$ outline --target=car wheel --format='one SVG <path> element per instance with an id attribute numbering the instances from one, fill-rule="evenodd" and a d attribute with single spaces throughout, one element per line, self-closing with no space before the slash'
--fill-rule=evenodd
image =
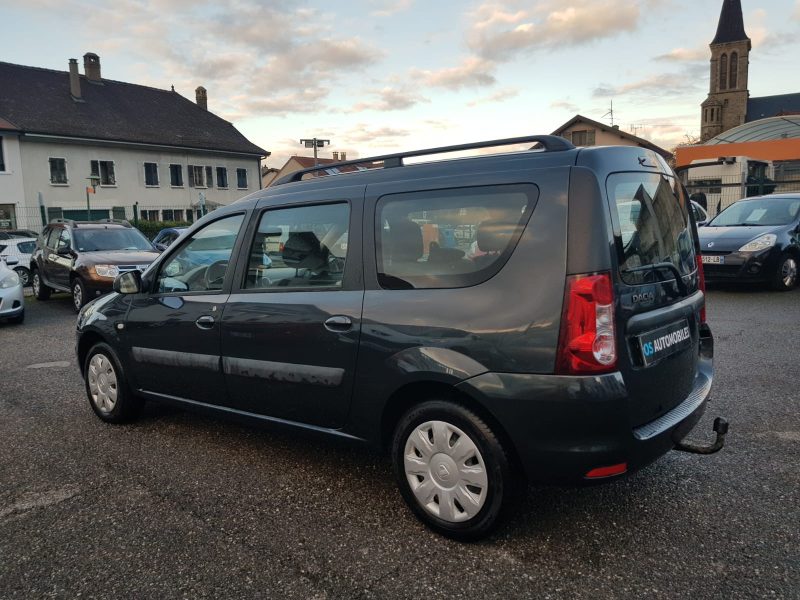
<path id="1" fill-rule="evenodd" d="M 38 269 L 34 269 L 32 275 L 32 285 L 34 296 L 39 300 L 45 301 L 49 299 L 51 292 L 50 288 L 48 288 L 42 281 Z"/>
<path id="2" fill-rule="evenodd" d="M 498 438 L 481 418 L 468 409 L 452 402 L 434 400 L 415 406 L 402 417 L 396 428 L 392 445 L 392 459 L 396 477 L 403 498 L 417 517 L 433 530 L 446 536 L 465 541 L 481 538 L 491 532 L 512 494 L 512 477 L 509 459 Z"/>
<path id="3" fill-rule="evenodd" d="M 87 354 L 84 365 L 84 376 L 87 395 L 91 406 L 96 415 L 102 420 L 111 423 L 124 423 L 135 419 L 141 411 L 144 401 L 130 392 L 118 359 L 111 347 L 104 343 L 97 343 Z"/>
<path id="4" fill-rule="evenodd" d="M 13 270 L 19 275 L 20 280 L 23 287 L 28 287 L 31 283 L 31 275 L 30 270 L 24 267 L 17 267 Z"/>
<path id="5" fill-rule="evenodd" d="M 779 261 L 773 281 L 773 288 L 780 291 L 788 291 L 794 288 L 797 283 L 798 273 L 798 264 L 797 259 L 792 255 L 787 253 L 782 255 Z"/>
<path id="6" fill-rule="evenodd" d="M 72 281 L 72 288 L 73 306 L 76 312 L 79 312 L 87 301 L 86 290 L 84 285 L 81 279 L 77 278 Z"/>

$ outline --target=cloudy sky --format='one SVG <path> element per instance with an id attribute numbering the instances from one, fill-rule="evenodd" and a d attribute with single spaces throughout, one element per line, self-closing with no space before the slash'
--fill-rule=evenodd
<path id="1" fill-rule="evenodd" d="M 206 2 L 202 0 L 0 0 L 4 25 L 0 43 L 0 61 L 66 70 L 68 59 L 92 50 L 101 56 L 103 77 L 175 90 L 192 100 L 198 84 L 208 88 L 209 109 L 234 123 L 251 140 L 274 153 L 266 163 L 279 168 L 290 154 L 304 153 L 298 139 L 316 136 L 333 140 L 322 156 L 342 149 L 353 157 L 446 144 L 550 132 L 578 113 L 610 123 L 607 113 L 612 99 L 616 124 L 668 148 L 699 132 L 699 105 L 708 91 L 708 45 L 715 32 L 722 0 L 424 0 L 254 1 Z M 799 92 L 797 58 L 800 53 L 800 0 L 742 0 L 746 29 L 753 42 L 750 72 L 751 96 Z"/>

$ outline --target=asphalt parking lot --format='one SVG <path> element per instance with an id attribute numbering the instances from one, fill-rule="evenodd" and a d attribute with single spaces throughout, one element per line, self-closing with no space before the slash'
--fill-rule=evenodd
<path id="1" fill-rule="evenodd" d="M 459 544 L 430 533 L 405 509 L 393 481 L 387 459 L 355 448 L 286 433 L 257 429 L 150 404 L 138 423 L 123 427 L 101 424 L 88 406 L 74 359 L 74 317 L 68 296 L 56 296 L 47 304 L 28 298 L 25 325 L 0 328 L 0 598 L 87 598 L 615 598 L 800 598 L 800 421 L 798 381 L 800 370 L 800 290 L 784 294 L 744 289 L 714 289 L 709 294 L 709 318 L 716 336 L 717 375 L 713 401 L 693 437 L 710 438 L 712 417 L 723 414 L 732 423 L 726 449 L 710 458 L 673 452 L 642 472 L 608 485 L 582 489 L 535 487 L 495 535 L 478 544 Z"/>

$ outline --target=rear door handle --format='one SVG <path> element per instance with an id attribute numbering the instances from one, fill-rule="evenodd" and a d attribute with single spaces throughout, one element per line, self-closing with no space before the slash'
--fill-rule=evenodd
<path id="1" fill-rule="evenodd" d="M 207 315 L 205 315 L 198 318 L 195 322 L 198 328 L 207 330 L 212 329 L 215 323 L 214 317 Z"/>
<path id="2" fill-rule="evenodd" d="M 324 324 L 327 329 L 333 332 L 342 332 L 350 330 L 352 326 L 352 322 L 350 318 L 346 316 L 338 315 L 340 316 L 333 316 L 326 320 Z"/>

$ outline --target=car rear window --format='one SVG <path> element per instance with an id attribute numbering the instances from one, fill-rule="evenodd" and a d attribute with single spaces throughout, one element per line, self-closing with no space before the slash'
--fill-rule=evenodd
<path id="1" fill-rule="evenodd" d="M 18 252 L 25 254 L 32 254 L 35 248 L 36 242 L 32 241 L 26 242 L 21 242 L 17 244 Z"/>
<path id="2" fill-rule="evenodd" d="M 496 274 L 505 263 L 515 247 L 536 203 L 539 190 L 532 184 L 517 184 L 404 193 L 384 196 L 378 201 L 376 226 L 378 277 L 380 285 L 387 289 L 453 288 L 480 284 Z"/>
<path id="3" fill-rule="evenodd" d="M 660 174 L 638 173 L 616 173 L 608 177 L 607 188 L 609 199 L 617 218 L 615 229 L 617 252 L 622 279 L 627 283 L 634 284 L 652 281 L 655 275 L 652 271 L 635 271 L 637 267 L 666 263 L 674 265 L 682 274 L 687 275 L 695 271 L 695 250 L 689 223 L 686 201 L 674 179 Z M 669 273 L 661 272 L 661 277 L 672 278 Z"/>

